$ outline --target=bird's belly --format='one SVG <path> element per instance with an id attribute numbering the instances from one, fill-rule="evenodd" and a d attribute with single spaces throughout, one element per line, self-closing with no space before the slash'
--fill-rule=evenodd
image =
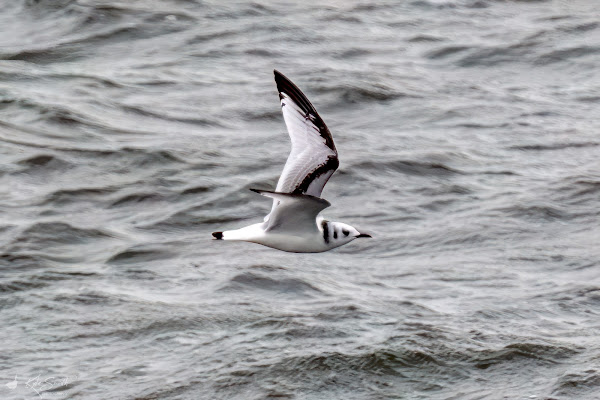
<path id="1" fill-rule="evenodd" d="M 330 249 L 324 242 L 322 237 L 318 232 L 313 235 L 305 236 L 298 236 L 291 234 L 286 234 L 270 233 L 255 241 L 255 242 L 269 247 L 289 252 L 304 253 L 322 252 Z"/>

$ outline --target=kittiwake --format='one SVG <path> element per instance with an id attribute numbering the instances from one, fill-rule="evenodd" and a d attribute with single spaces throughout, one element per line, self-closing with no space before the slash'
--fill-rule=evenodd
<path id="1" fill-rule="evenodd" d="M 291 140 L 292 148 L 276 187 L 275 191 L 252 189 L 252 191 L 273 199 L 272 209 L 262 222 L 251 225 L 235 230 L 211 233 L 216 240 L 248 241 L 288 252 L 305 253 L 324 252 L 351 242 L 357 238 L 370 236 L 345 223 L 328 221 L 318 215 L 321 211 L 331 205 L 327 200 L 319 198 L 326 183 L 339 166 L 338 155 L 331 133 L 314 107 L 298 87 L 278 71 L 274 69 L 274 74 L 284 118 Z"/>

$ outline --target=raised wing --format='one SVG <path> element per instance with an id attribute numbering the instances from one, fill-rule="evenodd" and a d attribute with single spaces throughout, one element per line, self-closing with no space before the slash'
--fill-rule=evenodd
<path id="1" fill-rule="evenodd" d="M 291 139 L 292 148 L 281 176 L 276 187 L 276 192 L 284 193 L 303 194 L 319 197 L 326 183 L 339 165 L 336 149 L 330 132 L 314 107 L 298 87 L 282 74 L 274 69 L 275 79 L 279 93 L 284 119 Z"/>
<path id="2" fill-rule="evenodd" d="M 265 231 L 282 230 L 287 233 L 292 232 L 298 232 L 303 233 L 318 229 L 316 223 L 316 217 L 322 210 L 330 206 L 330 203 L 326 200 L 309 195 L 299 194 L 282 193 L 253 189 L 249 189 L 255 192 L 267 197 L 273 198 L 276 205 L 271 212 L 264 226 Z"/>

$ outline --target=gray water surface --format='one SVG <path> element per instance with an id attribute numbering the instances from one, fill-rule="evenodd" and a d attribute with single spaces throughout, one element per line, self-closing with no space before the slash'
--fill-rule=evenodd
<path id="1" fill-rule="evenodd" d="M 0 398 L 5 399 L 499 399 L 600 399 L 600 11 L 596 1 L 525 1 L 457 0 L 286 2 L 33 0 L 0 1 L 0 324 Z M 323 213 L 329 219 L 349 223 L 375 236 L 323 254 L 290 254 L 247 243 L 216 242 L 209 233 L 259 222 L 270 208 L 270 201 L 247 190 L 251 187 L 274 189 L 290 147 L 271 71 L 276 67 L 305 91 L 333 133 L 342 164 L 322 193 L 334 205 Z"/>

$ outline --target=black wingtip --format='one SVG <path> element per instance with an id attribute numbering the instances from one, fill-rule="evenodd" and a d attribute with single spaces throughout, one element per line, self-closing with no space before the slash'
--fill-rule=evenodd
<path id="1" fill-rule="evenodd" d="M 262 190 L 251 188 L 249 188 L 250 191 L 260 194 L 262 191 Z"/>
<path id="2" fill-rule="evenodd" d="M 223 232 L 213 232 L 212 235 L 216 240 L 223 240 Z"/>
<path id="3" fill-rule="evenodd" d="M 307 119 L 309 115 L 312 115 L 311 119 L 313 124 L 316 126 L 319 132 L 320 136 L 324 138 L 328 147 L 332 150 L 337 153 L 331 134 L 324 122 L 314 107 L 303 92 L 287 77 L 277 70 L 274 70 L 275 80 L 280 100 L 284 100 L 286 96 L 301 109 Z M 282 107 L 285 105 L 282 101 Z"/>
<path id="4" fill-rule="evenodd" d="M 298 92 L 302 93 L 298 87 L 288 78 L 278 70 L 274 69 L 274 75 L 276 84 L 279 92 L 285 91 L 288 92 L 291 92 L 287 94 Z M 307 106 L 304 101 L 302 106 Z M 305 97 L 303 94 L 299 97 Z"/>

